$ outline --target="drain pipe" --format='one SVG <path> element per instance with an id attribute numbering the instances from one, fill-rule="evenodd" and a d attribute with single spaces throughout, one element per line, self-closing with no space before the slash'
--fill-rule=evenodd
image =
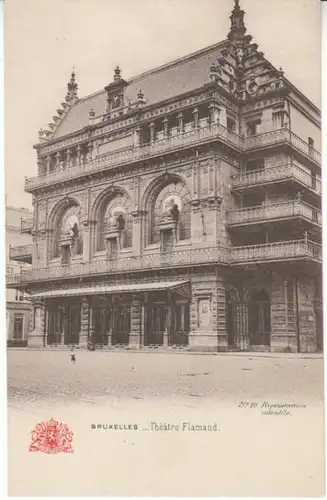
<path id="1" fill-rule="evenodd" d="M 296 295 L 296 320 L 297 346 L 297 352 L 300 353 L 300 328 L 299 309 L 299 305 L 298 286 L 298 279 L 297 277 L 295 281 L 296 291 L 295 289 Z"/>

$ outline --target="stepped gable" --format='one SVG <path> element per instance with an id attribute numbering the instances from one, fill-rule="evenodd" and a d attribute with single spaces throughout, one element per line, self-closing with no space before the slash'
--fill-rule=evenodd
<path id="1" fill-rule="evenodd" d="M 285 96 L 290 90 L 284 77 L 282 69 L 278 70 L 265 58 L 263 52 L 258 50 L 258 45 L 252 41 L 252 35 L 246 34 L 247 30 L 244 20 L 245 13 L 240 6 L 239 0 L 235 0 L 234 7 L 230 16 L 231 24 L 230 30 L 227 36 L 228 44 L 220 51 L 220 55 L 210 69 L 212 80 L 237 100 L 241 106 L 243 102 L 251 101 L 270 96 L 277 92 L 280 96 L 284 90 Z"/>

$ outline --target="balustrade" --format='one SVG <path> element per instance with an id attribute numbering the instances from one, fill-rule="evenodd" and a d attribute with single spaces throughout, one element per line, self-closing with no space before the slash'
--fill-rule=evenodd
<path id="1" fill-rule="evenodd" d="M 314 177 L 304 170 L 293 161 L 289 161 L 291 162 L 284 164 L 251 171 L 244 171 L 238 174 L 233 175 L 231 179 L 232 188 L 243 188 L 247 186 L 254 186 L 260 184 L 264 184 L 275 181 L 284 180 L 294 180 L 318 193 L 316 194 L 321 194 L 321 182 L 320 178 Z"/>
<path id="2" fill-rule="evenodd" d="M 228 224 L 239 224 L 258 221 L 260 220 L 264 221 L 282 217 L 289 217 L 300 216 L 317 224 L 321 225 L 321 211 L 318 209 L 299 200 L 291 200 L 283 202 L 267 204 L 263 204 L 259 206 L 250 207 L 229 211 L 227 214 L 227 220 Z"/>
<path id="3" fill-rule="evenodd" d="M 252 262 L 299 258 L 310 258 L 316 261 L 321 261 L 322 257 L 321 245 L 304 239 L 238 247 L 224 247 L 220 246 L 180 250 L 173 250 L 169 252 L 162 252 L 104 260 L 100 261 L 73 263 L 65 265 L 59 265 L 24 270 L 19 274 L 7 274 L 7 285 L 12 285 L 59 278 L 83 276 L 122 271 L 132 271 L 170 267 L 206 264 L 225 264 L 236 265 L 245 264 Z"/>
<path id="4" fill-rule="evenodd" d="M 14 246 L 15 247 L 11 246 L 9 248 L 9 258 L 12 260 L 16 260 L 14 259 L 25 257 L 31 257 L 32 253 L 32 247 L 31 243 L 26 245 Z"/>
<path id="5" fill-rule="evenodd" d="M 80 159 L 75 166 L 68 166 L 64 169 L 51 172 L 46 175 L 42 175 L 32 178 L 25 179 L 25 188 L 27 191 L 43 185 L 59 182 L 85 174 L 102 170 L 108 167 L 114 167 L 134 161 L 139 161 L 143 159 L 170 151 L 175 149 L 184 147 L 191 144 L 195 144 L 203 142 L 209 139 L 219 138 L 225 142 L 227 142 L 240 149 L 242 148 L 242 140 L 238 135 L 219 124 L 219 122 L 208 126 L 199 127 L 192 130 L 151 142 L 142 146 L 136 147 L 132 147 L 101 155 L 94 159 L 91 158 L 84 162 Z"/>
<path id="6" fill-rule="evenodd" d="M 307 257 L 321 261 L 322 255 L 321 245 L 304 239 L 305 240 L 298 240 L 278 242 L 263 244 L 245 246 L 237 247 L 233 247 L 231 253 L 231 264 L 241 264 L 256 261 L 263 261 L 289 259 L 300 257 L 306 258 Z"/>
<path id="7" fill-rule="evenodd" d="M 21 231 L 22 233 L 27 232 L 31 232 L 33 228 L 33 219 L 32 217 L 28 219 L 22 219 L 21 222 Z"/>

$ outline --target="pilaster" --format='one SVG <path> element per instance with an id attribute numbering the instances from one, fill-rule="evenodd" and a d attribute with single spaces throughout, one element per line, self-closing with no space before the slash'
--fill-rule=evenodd
<path id="1" fill-rule="evenodd" d="M 90 330 L 89 325 L 93 323 L 91 323 L 90 312 L 91 308 L 88 299 L 84 297 L 81 302 L 81 328 L 79 340 L 79 347 L 86 348 L 87 346 L 88 341 L 90 337 Z"/>
<path id="2" fill-rule="evenodd" d="M 46 346 L 46 332 L 45 327 L 46 315 L 45 306 L 43 302 L 35 302 L 33 305 L 33 330 L 29 333 L 28 342 L 28 347 L 37 347 L 41 348 Z"/>
<path id="3" fill-rule="evenodd" d="M 131 331 L 129 344 L 130 348 L 135 349 L 139 349 L 141 341 L 141 302 L 137 297 L 133 297 L 133 301 L 131 307 Z"/>

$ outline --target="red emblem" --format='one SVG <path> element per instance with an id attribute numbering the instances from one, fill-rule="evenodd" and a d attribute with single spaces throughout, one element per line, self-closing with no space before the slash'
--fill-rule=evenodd
<path id="1" fill-rule="evenodd" d="M 73 434 L 67 425 L 57 421 L 51 418 L 49 421 L 38 423 L 31 433 L 32 435 L 32 441 L 29 447 L 29 451 L 40 451 L 49 454 L 60 453 L 58 452 L 73 453 L 72 442 Z"/>

